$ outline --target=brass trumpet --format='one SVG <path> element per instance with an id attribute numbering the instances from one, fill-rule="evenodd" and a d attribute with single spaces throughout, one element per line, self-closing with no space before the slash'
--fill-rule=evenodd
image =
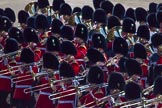
<path id="1" fill-rule="evenodd" d="M 143 95 L 147 95 L 148 94 L 152 91 L 153 91 L 153 89 L 154 85 L 152 85 L 146 88 L 147 89 L 142 90 Z"/>
<path id="2" fill-rule="evenodd" d="M 31 2 L 27 4 L 24 9 L 26 11 L 32 16 L 36 15 L 38 10 L 38 6 L 37 2 Z"/>

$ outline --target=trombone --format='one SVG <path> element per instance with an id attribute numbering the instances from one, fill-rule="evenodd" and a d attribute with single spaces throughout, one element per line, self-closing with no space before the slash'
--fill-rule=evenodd
<path id="1" fill-rule="evenodd" d="M 36 79 L 35 76 L 36 74 L 33 72 L 29 73 L 31 72 L 28 72 L 27 75 L 21 76 L 16 77 L 11 79 L 11 80 L 13 83 L 17 83 L 26 81 L 31 80 L 35 80 Z M 29 79 L 29 77 L 30 77 L 30 78 Z"/>
<path id="2" fill-rule="evenodd" d="M 86 91 L 91 88 L 101 87 L 105 87 L 108 86 L 108 83 L 100 83 L 102 84 L 92 85 L 82 85 L 84 86 L 75 87 L 75 88 L 60 92 L 49 95 L 49 99 L 52 100 L 61 99 L 59 98 L 67 97 L 72 95 L 76 95 Z M 60 96 L 58 95 L 61 94 L 68 93 L 69 92 L 73 92 L 69 94 L 67 94 Z"/>
<path id="3" fill-rule="evenodd" d="M 50 86 L 49 86 L 53 80 L 52 78 L 50 81 L 49 79 L 49 83 L 47 83 L 39 85 L 32 87 L 24 89 L 24 93 L 26 94 L 39 91 L 42 90 L 50 88 Z M 36 77 L 45 76 L 49 74 L 44 72 L 43 73 L 39 73 L 35 74 L 34 79 L 36 79 Z"/>
<path id="4" fill-rule="evenodd" d="M 95 108 L 97 104 L 97 106 L 99 106 L 103 104 L 104 103 L 104 99 L 105 100 L 112 97 L 119 95 L 120 97 L 120 95 L 124 95 L 124 93 L 126 92 L 122 91 L 121 92 L 113 94 L 114 95 L 109 95 L 97 100 L 95 100 L 84 105 L 78 108 L 83 108 L 88 106 L 89 105 L 90 105 L 94 103 L 96 103 L 96 105 L 92 106 L 91 107 L 91 108 Z"/>
<path id="5" fill-rule="evenodd" d="M 12 73 L 16 73 L 16 72 L 20 71 L 19 68 L 24 67 L 36 65 L 39 66 L 43 65 L 42 64 L 41 60 L 40 62 L 34 62 L 26 64 L 16 65 L 18 66 L 11 66 L 13 67 L 9 66 L 8 69 L 2 70 L 0 72 L 1 73 L 0 76 L 5 75 Z"/>
<path id="6" fill-rule="evenodd" d="M 16 50 L 18 51 L 11 52 L 7 54 L 2 54 L 0 57 L 0 58 L 13 56 L 14 55 L 22 53 L 21 52 L 21 50 Z"/>
<path id="7" fill-rule="evenodd" d="M 120 108 L 126 108 L 134 106 L 138 106 L 137 105 L 139 106 L 136 108 L 143 108 L 148 107 L 152 105 L 156 102 L 158 102 L 162 101 L 162 96 L 161 95 L 157 97 L 152 99 L 147 100 L 145 99 L 141 99 L 136 101 L 136 103 L 131 102 L 132 104 L 125 105 Z M 129 101 L 126 103 L 131 103 Z"/>
<path id="8" fill-rule="evenodd" d="M 153 91 L 153 89 L 154 85 L 152 85 L 148 87 L 143 90 L 142 91 L 143 95 L 147 95 L 148 94 L 152 91 Z"/>
<path id="9" fill-rule="evenodd" d="M 114 63 L 117 61 L 114 61 L 118 59 L 118 55 L 115 56 L 107 60 L 106 63 L 105 63 L 107 67 L 112 65 L 116 65 L 114 66 L 119 67 L 117 63 Z M 113 61 L 113 62 L 112 63 L 112 61 Z"/>

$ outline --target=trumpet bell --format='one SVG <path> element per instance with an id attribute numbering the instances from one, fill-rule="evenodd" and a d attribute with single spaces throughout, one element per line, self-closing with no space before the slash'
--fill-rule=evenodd
<path id="1" fill-rule="evenodd" d="M 26 5 L 24 10 L 26 11 L 31 15 L 35 15 L 38 9 L 38 5 L 37 2 L 31 2 Z"/>
<path id="2" fill-rule="evenodd" d="M 122 27 L 120 26 L 117 26 L 113 27 L 113 28 L 108 30 L 107 37 L 108 42 L 109 41 L 113 41 L 115 38 L 116 37 L 121 37 Z"/>

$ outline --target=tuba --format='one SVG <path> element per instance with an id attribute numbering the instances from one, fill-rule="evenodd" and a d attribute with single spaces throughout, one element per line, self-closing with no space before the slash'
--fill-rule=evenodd
<path id="1" fill-rule="evenodd" d="M 121 36 L 122 28 L 121 26 L 116 26 L 108 30 L 107 28 L 107 37 L 106 37 L 109 42 L 110 40 L 110 42 L 114 40 L 116 36 L 117 37 L 123 37 Z"/>
<path id="2" fill-rule="evenodd" d="M 36 15 L 38 11 L 38 6 L 37 2 L 31 2 L 26 5 L 24 10 L 26 11 L 32 16 Z"/>

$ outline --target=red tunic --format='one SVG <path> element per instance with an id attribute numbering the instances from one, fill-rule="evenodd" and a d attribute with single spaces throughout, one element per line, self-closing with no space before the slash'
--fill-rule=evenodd
<path id="1" fill-rule="evenodd" d="M 148 61 L 146 60 L 141 64 L 142 74 L 141 79 L 141 83 L 143 88 L 146 88 L 147 85 L 146 84 L 149 70 L 148 69 Z"/>
<path id="2" fill-rule="evenodd" d="M 86 55 L 87 51 L 87 47 L 84 45 L 78 45 L 80 46 L 76 46 L 77 51 L 77 55 L 74 57 L 77 59 L 84 59 L 84 58 Z"/>
<path id="3" fill-rule="evenodd" d="M 51 95 L 52 91 L 52 89 L 50 88 L 46 88 L 48 89 L 41 90 L 36 104 L 36 108 L 54 108 L 55 106 L 52 100 L 49 99 L 49 95 Z M 44 77 L 40 79 L 41 84 L 44 84 L 49 83 L 49 78 L 48 77 Z M 50 87 L 50 84 L 49 85 Z"/>
<path id="4" fill-rule="evenodd" d="M 162 108 L 162 103 L 158 103 L 158 104 L 157 108 Z"/>
<path id="5" fill-rule="evenodd" d="M 85 63 L 84 58 L 86 55 L 87 51 L 87 47 L 84 45 L 78 45 L 80 46 L 76 46 L 77 52 L 77 56 L 76 54 L 75 58 L 78 63 L 81 68 L 82 66 L 82 69 L 85 69 L 86 68 L 86 64 Z"/>
<path id="6" fill-rule="evenodd" d="M 76 96 L 74 95 L 70 95 L 72 96 L 69 96 L 58 99 L 58 103 L 57 108 L 76 108 L 76 105 L 75 107 L 76 103 L 75 104 L 76 100 Z M 74 89 L 75 88 L 70 85 L 66 85 L 68 84 L 64 85 L 65 86 L 65 90 L 62 89 L 64 88 L 62 88 L 57 92 L 61 92 L 66 90 Z M 74 91 L 70 91 L 65 93 L 60 93 L 59 96 L 67 95 L 72 93 L 76 92 L 75 89 Z"/>
<path id="7" fill-rule="evenodd" d="M 27 100 L 31 100 L 32 99 L 32 95 L 30 94 L 26 94 L 24 93 L 24 89 L 28 88 L 32 86 L 34 80 L 33 80 L 32 76 L 28 76 L 24 78 L 19 78 L 26 75 L 30 75 L 28 74 L 31 73 L 29 70 L 25 70 L 23 71 L 18 73 L 16 77 L 17 77 L 17 81 L 20 81 L 18 82 L 16 82 L 15 85 L 15 89 L 13 97 L 15 99 Z M 35 74 L 37 72 L 34 72 L 38 69 L 35 67 L 33 67 L 32 70 Z M 25 81 L 21 81 L 21 83 L 20 80 L 26 80 L 24 79 L 29 79 Z"/>
<path id="8" fill-rule="evenodd" d="M 91 93 L 89 93 L 87 95 L 84 96 L 80 99 L 81 105 L 89 104 L 88 103 L 93 102 L 92 104 L 88 105 L 86 107 L 92 107 L 92 106 L 97 106 L 97 104 L 95 103 L 95 100 L 94 97 L 98 99 L 100 99 L 105 96 L 105 94 L 104 91 L 102 89 L 94 90 Z M 95 96 L 93 97 L 93 96 Z M 94 101 L 94 102 L 93 101 Z"/>
<path id="9" fill-rule="evenodd" d="M 8 67 L 8 66 L 15 66 L 16 66 L 16 62 L 9 61 L 7 64 L 5 64 L 3 60 L 0 64 L 0 67 L 1 71 L 6 70 L 6 71 L 0 73 L 0 74 L 4 74 L 4 75 L 0 75 L 0 83 L 1 81 L 0 86 L 0 91 L 11 92 L 12 85 L 11 84 L 11 73 L 8 73 L 9 72 Z M 6 72 L 9 74 L 5 74 Z M 15 68 L 13 71 L 16 70 Z M 7 67 L 7 65 L 8 63 L 8 65 Z"/>
<path id="10" fill-rule="evenodd" d="M 157 62 L 157 64 L 162 64 L 162 56 L 160 56 Z"/>

